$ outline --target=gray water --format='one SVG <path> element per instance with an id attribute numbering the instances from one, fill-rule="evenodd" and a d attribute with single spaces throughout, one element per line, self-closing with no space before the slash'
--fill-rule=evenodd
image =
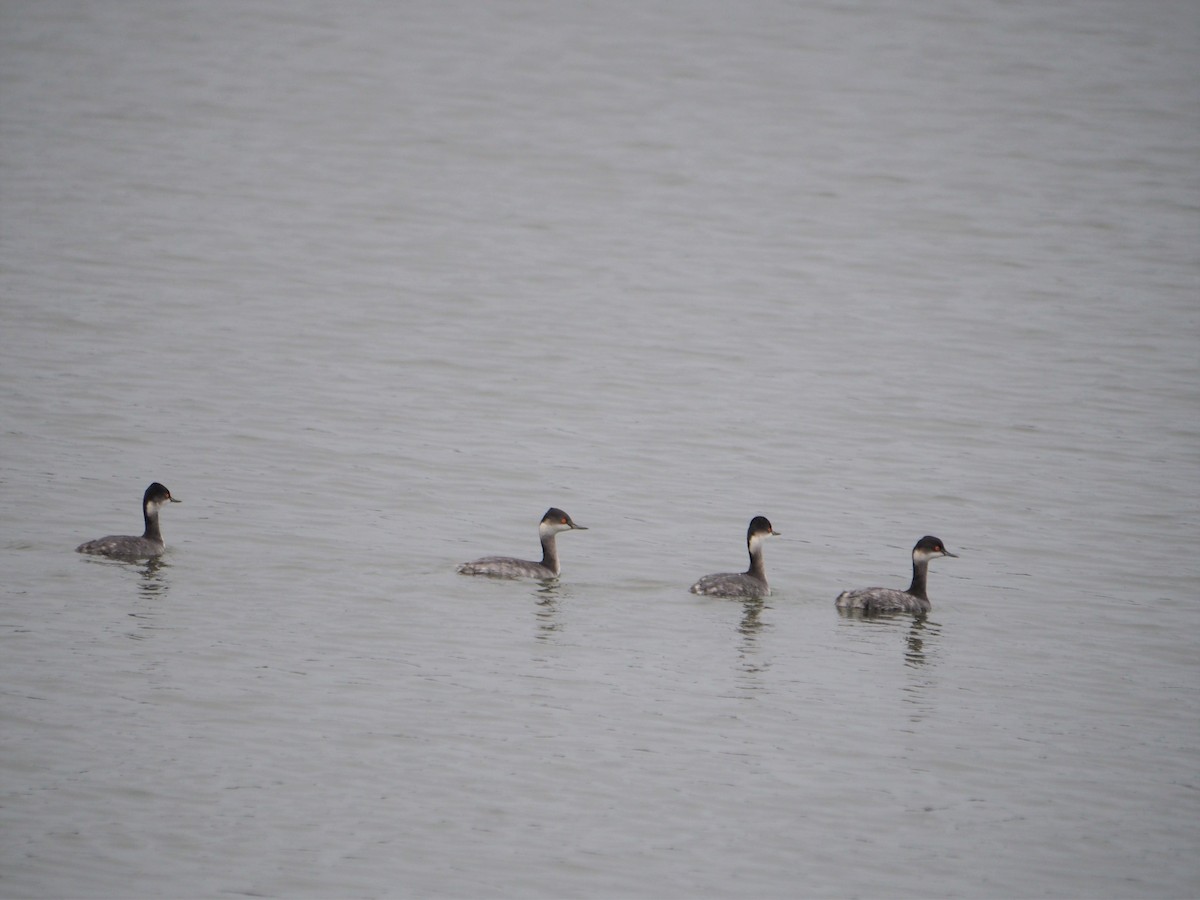
<path id="1" fill-rule="evenodd" d="M 1180 2 L 959 2 L 273 3 L 96 1 L 0 4 L 0 626 L 0 894 L 6 896 L 833 897 L 1180 897 L 1200 894 L 1200 684 L 1196 635 L 1200 625 L 1200 5 Z M 907 585 L 911 544 L 932 532 L 962 557 L 932 563 L 929 619 L 843 619 L 832 604 L 843 588 Z M 536 557 L 536 520 L 553 504 L 590 529 L 560 537 L 563 575 L 554 586 L 461 577 L 456 563 L 491 553 Z M 160 564 L 116 564 L 72 552 L 84 539 L 140 529 L 139 496 L 153 479 L 184 500 L 162 514 L 168 549 Z M 750 606 L 688 594 L 698 575 L 745 567 L 745 524 L 761 513 L 783 534 L 765 548 L 773 596 Z"/>

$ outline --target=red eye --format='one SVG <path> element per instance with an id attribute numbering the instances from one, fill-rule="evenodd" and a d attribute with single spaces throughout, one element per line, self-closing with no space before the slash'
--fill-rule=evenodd
<path id="1" fill-rule="evenodd" d="M 561 519 L 561 523 L 563 524 L 567 524 L 567 520 L 565 517 Z"/>

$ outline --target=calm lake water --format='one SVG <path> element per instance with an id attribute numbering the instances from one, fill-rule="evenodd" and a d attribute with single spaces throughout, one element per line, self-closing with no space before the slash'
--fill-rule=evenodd
<path id="1" fill-rule="evenodd" d="M 1021 2 L 467 3 L 47 2 L 0 5 L 0 640 L 0 895 L 17 897 L 1182 897 L 1200 894 L 1200 239 L 1200 6 L 1189 0 Z M 932 563 L 928 619 L 845 619 L 832 606 L 843 588 L 907 584 L 911 544 L 931 532 L 962 556 Z M 553 586 L 460 577 L 453 566 L 484 554 L 536 555 L 536 520 L 553 504 L 590 530 L 561 536 L 562 578 Z M 157 565 L 127 565 L 74 554 L 82 540 L 139 529 L 138 498 L 154 479 L 184 501 L 163 513 L 168 552 Z M 745 526 L 761 513 L 783 534 L 766 547 L 773 597 L 751 606 L 689 595 L 696 576 L 745 567 Z"/>

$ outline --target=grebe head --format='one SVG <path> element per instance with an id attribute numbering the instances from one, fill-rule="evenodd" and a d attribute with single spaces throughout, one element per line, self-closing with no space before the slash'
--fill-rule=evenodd
<path id="1" fill-rule="evenodd" d="M 767 537 L 772 536 L 779 536 L 780 533 L 775 531 L 768 519 L 762 516 L 756 516 L 751 522 L 748 528 L 747 535 L 747 542 L 749 546 L 753 547 Z"/>
<path id="2" fill-rule="evenodd" d="M 584 526 L 577 525 L 566 512 L 557 508 L 550 508 L 543 517 L 539 525 L 539 533 L 544 536 L 570 530 L 589 530 Z"/>
<path id="3" fill-rule="evenodd" d="M 925 561 L 944 556 L 957 558 L 959 556 L 946 550 L 942 541 L 935 537 L 927 535 L 919 540 L 913 549 L 912 554 L 915 562 Z"/>
<path id="4" fill-rule="evenodd" d="M 166 504 L 183 502 L 173 497 L 168 489 L 160 483 L 154 482 L 146 489 L 143 499 L 143 507 L 147 514 L 153 515 Z"/>

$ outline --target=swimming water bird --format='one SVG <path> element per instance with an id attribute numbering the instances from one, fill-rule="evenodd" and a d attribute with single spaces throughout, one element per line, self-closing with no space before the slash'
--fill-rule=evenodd
<path id="1" fill-rule="evenodd" d="M 539 524 L 539 534 L 543 555 L 541 563 L 507 557 L 491 556 L 461 564 L 457 569 L 459 573 L 467 575 L 484 575 L 508 578 L 530 577 L 544 580 L 558 577 L 561 571 L 556 544 L 556 534 L 570 530 L 588 530 L 585 526 L 578 526 L 565 511 L 551 507 L 542 518 Z"/>
<path id="2" fill-rule="evenodd" d="M 747 532 L 747 546 L 750 558 L 750 568 L 744 573 L 721 573 L 706 575 L 690 587 L 690 591 L 695 594 L 746 600 L 756 599 L 769 595 L 770 591 L 765 574 L 762 543 L 767 537 L 779 535 L 765 517 L 757 516 L 750 522 Z"/>
<path id="3" fill-rule="evenodd" d="M 913 572 L 912 582 L 907 591 L 876 587 L 843 592 L 836 598 L 836 606 L 841 609 L 860 610 L 868 614 L 890 612 L 929 613 L 931 606 L 926 590 L 928 564 L 932 559 L 944 556 L 957 558 L 957 554 L 948 551 L 941 540 L 932 536 L 925 536 L 918 541 L 912 550 Z"/>
<path id="4" fill-rule="evenodd" d="M 83 543 L 77 548 L 77 552 L 127 560 L 133 560 L 159 556 L 165 548 L 159 524 L 159 511 L 169 503 L 182 502 L 173 497 L 168 489 L 160 483 L 154 482 L 146 489 L 142 502 L 145 526 L 143 536 L 111 535 Z"/>

